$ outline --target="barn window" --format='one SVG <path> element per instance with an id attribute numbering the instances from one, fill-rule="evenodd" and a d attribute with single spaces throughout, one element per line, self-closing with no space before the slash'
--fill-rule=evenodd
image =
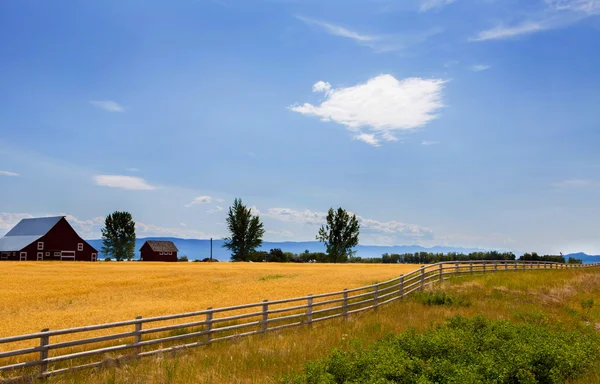
<path id="1" fill-rule="evenodd" d="M 27 252 L 20 252 L 20 260 L 27 260 Z"/>
<path id="2" fill-rule="evenodd" d="M 92 253 L 91 256 L 91 261 L 96 261 L 97 259 L 97 255 L 96 253 Z"/>
<path id="3" fill-rule="evenodd" d="M 11 255 L 8 253 L 2 253 L 0 257 L 3 260 L 5 260 L 9 258 L 7 257 Z"/>
<path id="4" fill-rule="evenodd" d="M 79 251 L 83 251 L 83 243 L 78 243 L 77 250 Z"/>
<path id="5" fill-rule="evenodd" d="M 172 252 L 168 252 L 168 255 L 172 255 Z"/>
<path id="6" fill-rule="evenodd" d="M 58 252 L 54 252 L 54 256 L 56 257 L 60 257 L 61 256 L 61 252 L 59 250 Z"/>
<path id="7" fill-rule="evenodd" d="M 44 242 L 38 242 L 37 245 L 37 250 L 43 250 L 44 248 Z"/>
<path id="8" fill-rule="evenodd" d="M 51 256 L 50 255 L 50 252 L 46 252 L 45 255 L 47 257 Z"/>
<path id="9" fill-rule="evenodd" d="M 164 253 L 163 252 L 159 252 L 159 255 L 163 255 Z"/>
<path id="10" fill-rule="evenodd" d="M 37 254 L 37 258 L 38 262 L 39 260 L 43 260 L 43 257 L 44 253 L 42 252 L 38 252 Z"/>

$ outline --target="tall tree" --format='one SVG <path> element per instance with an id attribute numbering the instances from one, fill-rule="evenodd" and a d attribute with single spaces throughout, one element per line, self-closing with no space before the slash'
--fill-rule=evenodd
<path id="1" fill-rule="evenodd" d="M 336 263 L 341 262 L 346 262 L 353 253 L 352 248 L 358 245 L 358 238 L 360 227 L 356 215 L 350 216 L 346 210 L 340 208 L 336 211 L 330 208 L 326 219 L 328 223 L 321 227 L 316 238 L 317 240 L 325 243 L 330 262 Z"/>
<path id="2" fill-rule="evenodd" d="M 130 260 L 134 257 L 136 236 L 135 231 L 135 224 L 130 213 L 126 212 L 115 211 L 107 216 L 105 220 L 105 227 L 101 230 L 103 242 L 102 253 L 107 256 L 113 256 L 118 262 L 125 259 Z"/>
<path id="3" fill-rule="evenodd" d="M 237 198 L 229 209 L 228 216 L 226 220 L 230 236 L 225 238 L 223 246 L 227 248 L 232 252 L 231 261 L 249 261 L 249 257 L 262 243 L 262 238 L 265 232 L 264 227 L 258 216 L 252 215 L 251 209 L 243 205 L 242 200 Z"/>

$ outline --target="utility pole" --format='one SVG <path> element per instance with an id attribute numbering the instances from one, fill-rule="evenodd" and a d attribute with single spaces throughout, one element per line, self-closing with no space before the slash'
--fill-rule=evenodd
<path id="1" fill-rule="evenodd" d="M 212 238 L 210 238 L 210 262 L 214 261 L 212 259 Z"/>

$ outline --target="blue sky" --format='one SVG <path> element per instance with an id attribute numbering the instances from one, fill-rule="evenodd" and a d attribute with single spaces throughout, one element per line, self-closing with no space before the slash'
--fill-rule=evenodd
<path id="1" fill-rule="evenodd" d="M 600 142 L 600 1 L 592 0 L 501 1 L 497 0 L 331 1 L 278 0 L 145 2 L 121 0 L 96 2 L 0 1 L 0 235 L 23 217 L 64 213 L 85 238 L 98 238 L 104 215 L 116 210 L 130 210 L 138 224 L 138 236 L 163 235 L 193 238 L 222 237 L 227 206 L 238 196 L 259 213 L 267 228 L 266 240 L 313 240 L 328 208 L 341 206 L 361 216 L 363 244 L 405 244 L 470 246 L 554 253 L 580 251 L 600 254 L 600 157 L 597 149 Z"/>

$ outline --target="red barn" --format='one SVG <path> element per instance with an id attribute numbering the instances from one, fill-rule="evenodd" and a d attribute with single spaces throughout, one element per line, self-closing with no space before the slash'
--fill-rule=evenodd
<path id="1" fill-rule="evenodd" d="M 178 250 L 172 241 L 161 241 L 147 240 L 140 249 L 141 254 L 140 261 L 152 261 L 175 262 L 177 261 L 177 254 Z"/>
<path id="2" fill-rule="evenodd" d="M 27 260 L 31 261 L 54 260 L 96 261 L 98 251 L 80 237 L 63 216 L 53 217 L 33 218 L 23 219 L 0 240 L 0 260 Z"/>

